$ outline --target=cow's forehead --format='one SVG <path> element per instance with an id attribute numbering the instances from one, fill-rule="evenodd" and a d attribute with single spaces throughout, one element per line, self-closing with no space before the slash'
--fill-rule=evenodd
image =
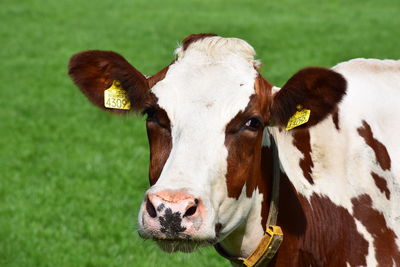
<path id="1" fill-rule="evenodd" d="M 236 114 L 247 106 L 251 95 L 255 93 L 254 82 L 258 74 L 254 66 L 258 63 L 254 59 L 254 49 L 244 41 L 232 38 L 210 37 L 191 44 L 185 51 L 182 47 L 177 49 L 177 60 L 169 68 L 164 79 L 156 84 L 152 89 L 158 100 L 158 105 L 164 109 L 170 118 L 172 125 L 195 120 L 207 120 L 211 124 L 219 122 L 220 126 L 225 126 Z"/>

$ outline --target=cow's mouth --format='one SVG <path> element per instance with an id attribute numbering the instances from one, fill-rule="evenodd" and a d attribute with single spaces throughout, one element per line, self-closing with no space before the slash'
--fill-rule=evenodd
<path id="1" fill-rule="evenodd" d="M 203 240 L 183 239 L 157 239 L 155 240 L 158 246 L 164 251 L 169 253 L 178 252 L 190 253 L 194 251 L 199 248 L 213 245 L 217 243 L 217 241 L 215 240 Z"/>
<path id="2" fill-rule="evenodd" d="M 201 238 L 192 236 L 188 234 L 178 233 L 161 232 L 149 231 L 144 231 L 139 229 L 138 233 L 143 239 L 152 240 L 164 251 L 168 253 L 181 252 L 190 253 L 199 248 L 209 246 L 213 246 L 219 242 L 219 236 Z"/>

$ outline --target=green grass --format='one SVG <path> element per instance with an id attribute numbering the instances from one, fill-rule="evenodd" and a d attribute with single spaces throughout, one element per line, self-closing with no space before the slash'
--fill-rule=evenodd
<path id="1" fill-rule="evenodd" d="M 246 39 L 255 47 L 264 64 L 263 73 L 273 83 L 280 86 L 299 68 L 310 65 L 331 66 L 341 61 L 356 57 L 400 58 L 400 6 L 397 0 L 311 1 L 282 0 L 278 1 L 206 0 L 167 0 L 149 1 L 120 0 L 82 1 L 72 0 L 56 1 L 1 0 L 0 6 L 0 266 L 228 266 L 227 261 L 223 259 L 211 248 L 192 254 L 164 254 L 151 242 L 141 240 L 137 235 L 137 212 L 145 190 L 148 186 L 147 173 L 149 155 L 143 119 L 135 116 L 118 117 L 101 111 L 89 104 L 73 85 L 66 74 L 66 65 L 71 54 L 88 49 L 101 49 L 118 51 L 145 74 L 155 73 L 174 58 L 172 52 L 180 40 L 189 33 L 210 32 Z"/>

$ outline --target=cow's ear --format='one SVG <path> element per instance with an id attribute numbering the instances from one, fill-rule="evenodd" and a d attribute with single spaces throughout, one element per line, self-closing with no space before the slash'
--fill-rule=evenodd
<path id="1" fill-rule="evenodd" d="M 292 124 L 293 120 L 301 121 L 292 125 L 300 128 L 306 128 L 314 125 L 320 122 L 327 116 L 332 113 L 346 92 L 346 80 L 338 73 L 328 69 L 315 67 L 309 67 L 301 70 L 288 80 L 286 84 L 273 96 L 271 108 L 271 122 L 277 125 L 287 127 L 290 119 Z M 307 111 L 304 113 L 301 111 Z M 307 119 L 309 120 L 304 123 Z"/>
<path id="2" fill-rule="evenodd" d="M 112 112 L 121 113 L 125 113 L 131 110 L 140 111 L 143 107 L 144 102 L 149 91 L 149 87 L 146 77 L 125 60 L 121 55 L 110 51 L 91 50 L 79 53 L 71 57 L 68 68 L 68 73 L 74 82 L 91 102 L 99 107 Z M 125 106 L 129 110 L 116 108 L 105 108 L 104 91 L 114 85 L 119 83 L 118 89 L 127 92 L 119 95 L 127 95 L 123 97 L 130 99 L 131 107 Z M 119 104 L 117 99 L 111 99 L 111 106 Z"/>

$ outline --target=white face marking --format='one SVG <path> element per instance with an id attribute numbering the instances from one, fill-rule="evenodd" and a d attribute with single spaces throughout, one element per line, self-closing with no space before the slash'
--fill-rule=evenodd
<path id="1" fill-rule="evenodd" d="M 221 236 L 230 232 L 245 220 L 251 207 L 252 200 L 246 197 L 244 192 L 238 200 L 228 198 L 226 184 L 227 162 L 228 151 L 225 145 L 225 127 L 235 116 L 239 112 L 244 110 L 248 104 L 251 96 L 255 93 L 254 83 L 258 74 L 254 67 L 254 50 L 246 43 L 238 39 L 229 39 L 217 37 L 211 37 L 192 43 L 184 52 L 181 47 L 177 52 L 178 58 L 176 62 L 170 66 L 165 78 L 159 82 L 151 89 L 158 100 L 158 105 L 166 111 L 171 123 L 172 149 L 168 159 L 157 182 L 149 191 L 154 192 L 167 189 L 176 190 L 184 189 L 192 194 L 203 198 L 208 214 L 205 224 L 199 231 L 198 236 L 212 236 L 214 232 L 214 225 L 219 222 L 223 225 Z"/>

